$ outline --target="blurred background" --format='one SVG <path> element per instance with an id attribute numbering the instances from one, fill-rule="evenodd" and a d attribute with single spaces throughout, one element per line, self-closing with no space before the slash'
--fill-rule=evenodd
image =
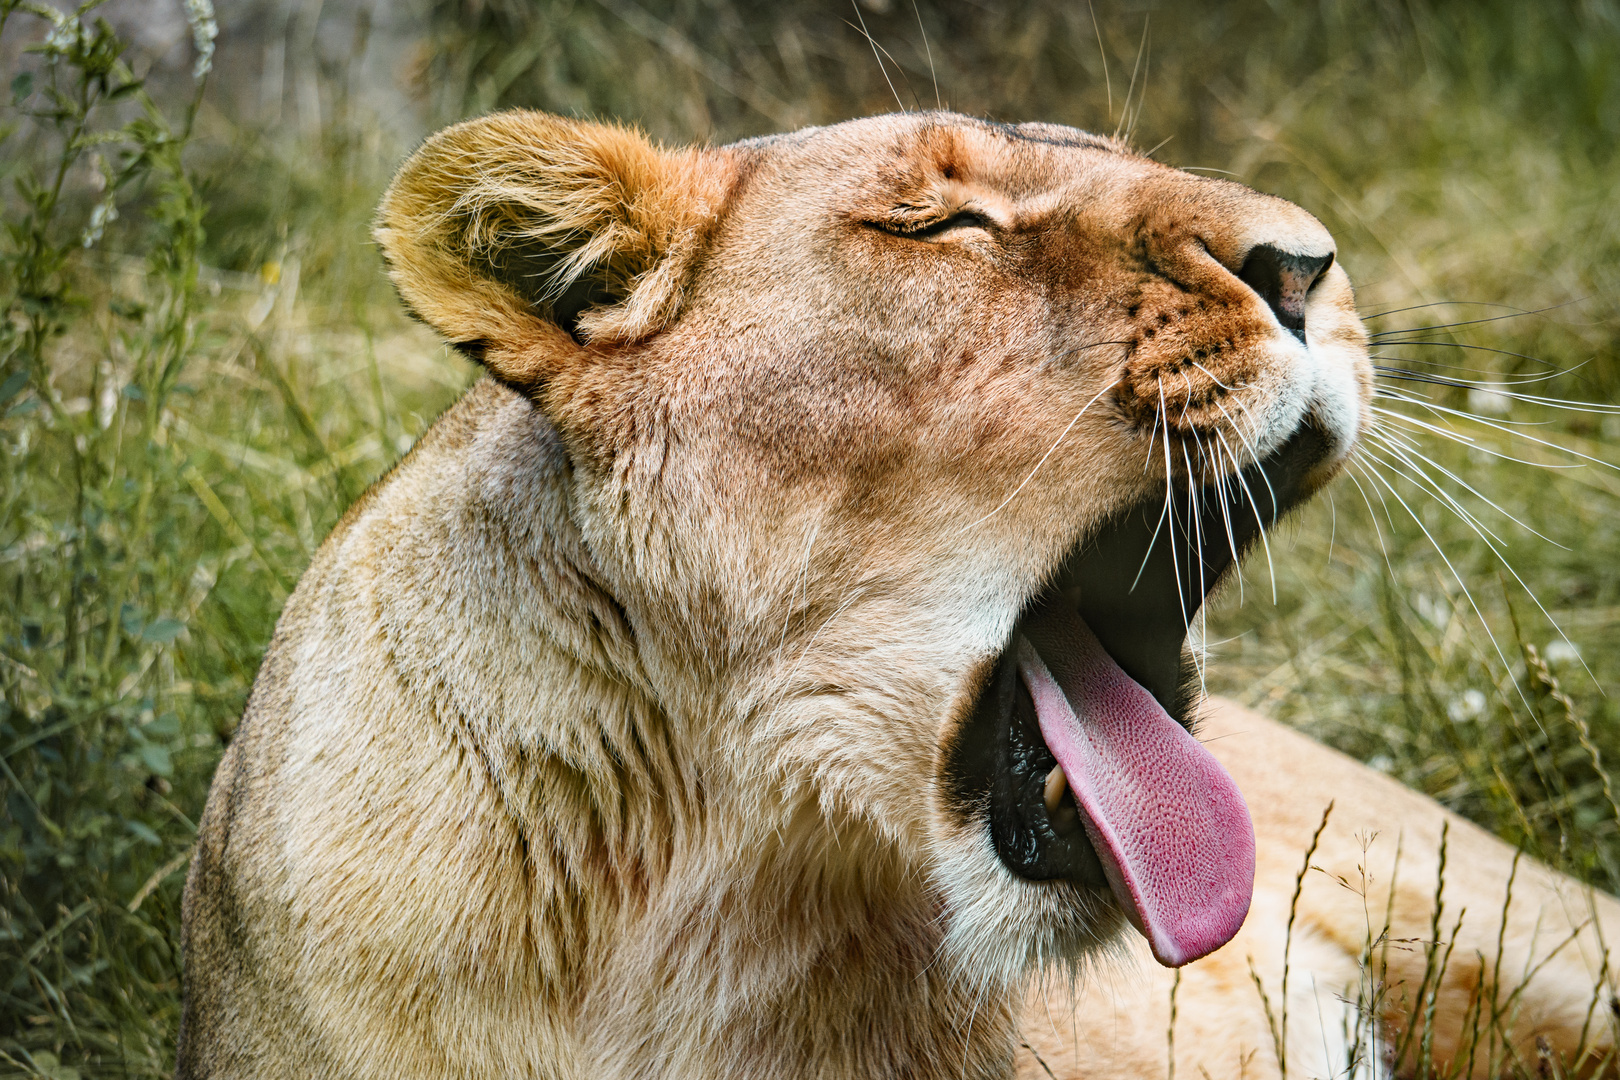
<path id="1" fill-rule="evenodd" d="M 1226 176 L 1300 202 L 1334 230 L 1383 366 L 1383 429 L 1351 471 L 1258 554 L 1203 628 L 1210 688 L 1258 706 L 1418 788 L 1586 882 L 1620 889 L 1620 810 L 1608 767 L 1620 759 L 1620 409 L 1620 2 L 1469 0 L 1030 0 L 875 0 L 780 3 L 761 0 L 241 0 L 118 0 L 79 8 L 0 0 L 0 953 L 0 1077 L 163 1076 L 171 1073 L 178 1008 L 180 893 L 198 814 L 284 600 L 324 534 L 477 374 L 401 312 L 368 235 L 369 215 L 399 158 L 437 125 L 517 105 L 634 122 L 661 140 L 718 142 L 895 109 L 944 107 L 999 120 L 1047 120 L 1120 135 L 1160 161 Z"/>

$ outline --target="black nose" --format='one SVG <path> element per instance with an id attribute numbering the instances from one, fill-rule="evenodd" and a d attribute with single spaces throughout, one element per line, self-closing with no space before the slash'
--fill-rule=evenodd
<path id="1" fill-rule="evenodd" d="M 1332 264 L 1334 257 L 1331 253 L 1324 256 L 1294 254 L 1269 245 L 1259 245 L 1250 250 L 1238 274 L 1273 310 L 1279 322 L 1303 343 L 1305 339 L 1305 300 L 1309 289 Z"/>

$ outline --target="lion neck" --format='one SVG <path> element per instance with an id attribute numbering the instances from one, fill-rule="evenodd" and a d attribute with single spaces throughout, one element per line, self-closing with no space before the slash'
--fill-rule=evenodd
<path id="1" fill-rule="evenodd" d="M 1012 992 L 980 988 L 939 956 L 942 908 L 927 873 L 886 832 L 823 796 L 808 777 L 781 777 L 753 759 L 722 699 L 693 693 L 683 707 L 670 707 L 666 660 L 645 655 L 652 635 L 639 630 L 583 538 L 569 455 L 541 412 L 514 392 L 487 382 L 476 387 L 439 426 L 467 441 L 431 501 L 456 556 L 452 569 L 423 565 L 412 583 L 391 582 L 382 599 L 400 673 L 433 690 L 441 722 L 455 727 L 526 838 L 536 909 L 528 916 L 536 950 L 572 1002 L 579 1054 L 625 1075 L 989 1076 L 1007 1072 L 1012 1043 Z M 443 622 L 416 618 L 424 595 L 440 610 L 459 613 L 457 664 L 443 665 Z M 389 595 L 414 597 L 412 611 L 387 611 Z M 492 576 L 511 587 L 474 589 Z M 696 716 L 693 702 L 708 702 L 715 712 Z"/>

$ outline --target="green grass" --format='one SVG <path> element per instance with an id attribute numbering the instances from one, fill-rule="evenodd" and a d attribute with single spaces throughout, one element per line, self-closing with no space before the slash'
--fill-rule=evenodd
<path id="1" fill-rule="evenodd" d="M 254 128 L 217 99 L 151 101 L 89 12 L 85 36 L 61 35 L 0 78 L 0 446 L 0 1076 L 163 1076 L 172 1068 L 181 874 L 213 767 L 235 723 L 282 602 L 327 529 L 473 377 L 469 367 L 399 313 L 365 229 L 399 146 L 347 96 L 344 62 L 320 83 L 326 124 L 317 139 Z M 1170 163 L 1219 169 L 1305 204 L 1333 227 L 1367 313 L 1454 300 L 1475 306 L 1417 308 L 1373 320 L 1388 332 L 1547 307 L 1546 313 L 1421 335 L 1429 344 L 1379 346 L 1392 364 L 1455 364 L 1492 379 L 1572 368 L 1540 391 L 1611 402 L 1620 379 L 1620 227 L 1611 196 L 1620 182 L 1620 4 L 1262 2 L 1133 4 L 1033 2 L 999 14 L 965 2 L 778 5 L 727 0 L 529 4 L 440 0 L 421 54 L 419 102 L 431 124 L 508 103 L 629 119 L 670 141 L 729 138 L 936 100 L 971 113 L 1123 131 Z M 1517 436 L 1473 425 L 1474 449 L 1426 437 L 1421 449 L 1548 539 L 1537 537 L 1464 493 L 1525 584 L 1436 497 L 1395 482 L 1411 509 L 1342 481 L 1280 534 L 1211 618 L 1211 688 L 1253 703 L 1385 770 L 1583 879 L 1620 890 L 1620 834 L 1606 764 L 1620 759 L 1620 619 L 1620 473 L 1596 465 L 1549 472 L 1487 454 L 1572 463 L 1523 435 L 1612 461 L 1620 418 L 1516 406 L 1504 420 L 1534 422 Z M 44 43 L 46 15 L 0 0 L 3 39 Z M 1407 385 L 1467 408 L 1467 392 Z M 1590 675 L 1552 628 L 1548 612 L 1568 631 Z M 859 21 L 887 52 L 881 71 Z"/>

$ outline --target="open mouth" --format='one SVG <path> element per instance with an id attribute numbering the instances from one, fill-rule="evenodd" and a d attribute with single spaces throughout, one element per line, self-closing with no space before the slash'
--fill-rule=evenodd
<path id="1" fill-rule="evenodd" d="M 1032 881 L 1065 880 L 1077 886 L 1109 891 L 1163 965 L 1180 966 L 1217 949 L 1237 933 L 1249 908 L 1254 874 L 1254 837 L 1246 806 L 1233 781 L 1185 726 L 1197 693 L 1186 638 L 1193 616 L 1250 545 L 1312 490 L 1308 479 L 1329 451 L 1329 440 L 1309 424 L 1265 460 L 1217 486 L 1181 490 L 1168 500 L 1132 508 L 1096 530 L 1072 551 L 1052 583 L 1023 615 L 948 755 L 947 783 L 958 805 L 986 814 L 996 852 L 1010 871 Z"/>

